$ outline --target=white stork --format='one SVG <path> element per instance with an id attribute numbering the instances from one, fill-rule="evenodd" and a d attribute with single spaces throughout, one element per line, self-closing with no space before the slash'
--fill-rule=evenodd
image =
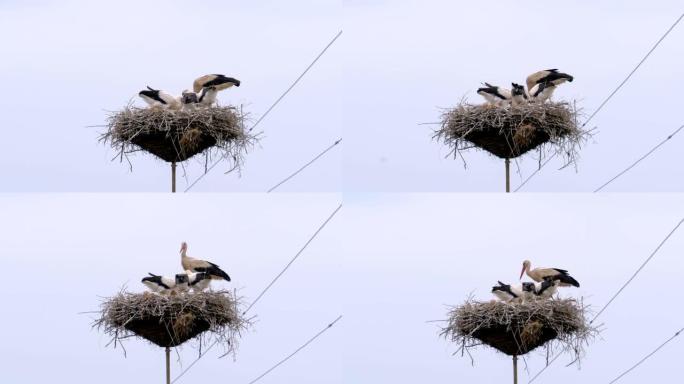
<path id="1" fill-rule="evenodd" d="M 567 270 L 556 268 L 536 268 L 531 271 L 531 263 L 529 260 L 525 260 L 520 274 L 520 279 L 526 273 L 531 279 L 537 282 L 541 282 L 547 279 L 554 281 L 558 281 L 557 285 L 561 287 L 566 287 L 571 286 L 580 287 L 579 282 L 569 275 Z"/>
<path id="2" fill-rule="evenodd" d="M 526 79 L 527 90 L 531 93 L 532 88 L 537 84 L 548 82 L 556 86 L 557 86 L 565 82 L 572 82 L 574 78 L 570 75 L 565 73 L 558 72 L 558 69 L 549 69 L 536 72 L 530 75 Z"/>
<path id="3" fill-rule="evenodd" d="M 511 101 L 512 105 L 517 106 L 528 102 L 528 96 L 525 90 L 524 86 L 512 82 Z"/>
<path id="4" fill-rule="evenodd" d="M 151 107 L 162 107 L 170 109 L 177 110 L 181 108 L 181 104 L 179 100 L 171 95 L 165 92 L 160 90 L 156 90 L 148 86 L 147 85 L 147 89 L 139 92 L 139 96 Z"/>
<path id="5" fill-rule="evenodd" d="M 216 101 L 218 92 L 215 87 L 206 87 L 201 89 L 202 90 L 198 100 L 199 104 L 205 107 L 209 107 L 213 105 Z"/>
<path id="6" fill-rule="evenodd" d="M 487 102 L 490 105 L 502 106 L 507 104 L 511 98 L 511 91 L 485 82 L 485 87 L 478 88 L 477 93 L 483 97 Z"/>
<path id="7" fill-rule="evenodd" d="M 545 82 L 534 85 L 530 90 L 530 96 L 533 101 L 538 102 L 544 102 L 549 99 L 550 99 L 557 86 L 550 82 Z"/>
<path id="8" fill-rule="evenodd" d="M 534 283 L 534 294 L 539 297 L 544 298 L 551 298 L 557 291 L 557 287 L 559 283 L 558 280 L 550 279 L 552 278 L 548 278 L 543 281 Z"/>
<path id="9" fill-rule="evenodd" d="M 530 282 L 524 282 L 518 285 L 505 284 L 498 280 L 498 286 L 492 287 L 492 294 L 493 294 L 502 301 L 510 301 L 518 299 L 521 301 L 524 301 L 534 296 L 536 292 L 536 288 L 534 283 Z"/>
<path id="10" fill-rule="evenodd" d="M 188 280 L 189 288 L 193 290 L 193 292 L 200 292 L 206 290 L 209 286 L 211 281 L 211 277 L 207 273 L 203 272 L 193 272 L 187 269 L 186 274 L 188 276 Z"/>
<path id="11" fill-rule="evenodd" d="M 153 292 L 162 294 L 166 294 L 172 292 L 176 285 L 175 279 L 150 273 L 147 273 L 151 276 L 144 277 L 141 281 L 145 286 Z"/>
<path id="12" fill-rule="evenodd" d="M 183 109 L 194 109 L 197 105 L 199 101 L 198 98 L 197 94 L 186 89 L 182 92 L 181 97 L 181 101 Z"/>
<path id="13" fill-rule="evenodd" d="M 231 281 L 230 276 L 217 265 L 207 261 L 197 259 L 187 256 L 187 243 L 183 242 L 181 245 L 181 263 L 184 270 L 188 270 L 194 272 L 203 272 L 209 275 L 209 279 L 222 279 L 227 281 Z"/>
<path id="14" fill-rule="evenodd" d="M 208 74 L 210 75 L 205 75 L 198 78 L 193 82 L 193 89 L 195 93 L 199 93 L 203 88 L 207 88 L 212 87 L 219 91 L 229 88 L 233 86 L 240 87 L 240 81 L 234 78 L 228 77 L 224 75 L 220 74 Z"/>

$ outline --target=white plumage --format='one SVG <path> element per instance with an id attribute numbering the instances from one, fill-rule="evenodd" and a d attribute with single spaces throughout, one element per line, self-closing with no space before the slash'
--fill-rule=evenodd
<path id="1" fill-rule="evenodd" d="M 188 277 L 188 283 L 190 288 L 195 292 L 201 292 L 209 288 L 211 281 L 211 277 L 207 274 L 203 272 L 193 272 L 187 269 L 186 274 Z"/>

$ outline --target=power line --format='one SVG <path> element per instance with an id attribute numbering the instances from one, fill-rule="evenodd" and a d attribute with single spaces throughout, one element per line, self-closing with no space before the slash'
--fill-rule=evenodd
<path id="1" fill-rule="evenodd" d="M 609 384 L 612 384 L 616 382 L 621 378 L 626 375 L 641 364 L 646 360 L 656 353 L 673 339 L 680 335 L 681 332 L 684 331 L 684 327 L 678 331 L 672 336 L 665 341 L 654 350 L 643 358 L 638 362 L 627 370 L 611 381 Z"/>
<path id="2" fill-rule="evenodd" d="M 241 315 L 245 315 L 265 293 L 284 273 L 309 245 L 321 231 L 341 208 L 343 204 L 340 204 L 317 229 L 314 233 L 300 249 L 297 253 L 281 271 L 268 285 L 248 307 Z M 175 378 L 171 382 L 171 384 L 175 383 L 178 380 L 187 372 L 219 342 L 216 340 L 190 364 Z"/>
<path id="3" fill-rule="evenodd" d="M 684 129 L 684 124 L 676 130 L 645 154 L 625 169 L 593 191 L 594 192 L 598 192 L 615 180 L 630 170 L 634 167 L 640 162 L 649 156 L 669 140 L 681 130 Z"/>
<path id="4" fill-rule="evenodd" d="M 311 343 L 325 332 L 331 328 L 334 324 L 342 318 L 342 314 L 333 321 L 306 342 L 298 348 L 292 353 L 280 361 L 272 367 L 256 378 L 247 384 L 252 384 L 256 382 L 262 378 L 282 364 L 288 360 Z"/>
<path id="5" fill-rule="evenodd" d="M 341 29 L 335 36 L 297 78 L 280 96 L 255 123 L 247 132 L 251 132 L 274 108 L 299 82 L 341 35 L 343 31 Z M 223 155 L 215 162 L 201 175 L 189 186 L 185 190 L 184 192 L 188 192 L 194 185 L 202 179 L 217 165 L 226 157 Z"/>
<path id="6" fill-rule="evenodd" d="M 549 162 L 556 156 L 556 153 L 553 153 L 552 155 L 548 157 L 546 161 L 536 170 L 521 183 L 514 191 L 515 192 L 516 192 L 522 188 L 531 178 L 535 175 Z"/>
<path id="7" fill-rule="evenodd" d="M 318 228 L 299 251 L 287 264 L 281 271 L 266 287 L 248 307 L 243 313 L 243 315 L 247 313 L 261 298 L 273 285 L 287 270 L 302 253 L 321 231 L 332 219 L 342 207 L 342 204 L 339 204 L 338 206 Z"/>
<path id="8" fill-rule="evenodd" d="M 679 17 L 670 27 L 659 39 L 648 52 L 626 77 L 609 95 L 590 116 L 580 127 L 585 127 L 586 125 L 608 102 L 623 86 L 654 51 L 660 44 L 678 24 L 684 17 L 684 12 Z M 540 171 L 546 163 L 525 180 L 525 183 Z M 525 184 L 523 182 L 515 191 L 521 188 Z"/>
<path id="9" fill-rule="evenodd" d="M 276 189 L 281 185 L 285 183 L 305 169 L 324 155 L 334 147 L 338 145 L 342 140 L 342 138 L 340 138 L 311 160 L 301 167 L 296 171 L 272 187 L 266 192 L 269 193 Z"/>
<path id="10" fill-rule="evenodd" d="M 658 252 L 667 241 L 681 225 L 684 221 L 683 217 L 678 223 L 659 244 L 652 252 L 631 277 L 627 281 L 613 296 L 602 308 L 594 317 L 590 322 L 590 324 L 594 322 L 605 310 L 614 300 L 633 280 Z"/>
<path id="11" fill-rule="evenodd" d="M 678 223 L 659 244 L 651 253 L 645 260 L 631 277 L 627 281 L 611 298 L 601 309 L 593 318 L 590 322 L 591 325 L 605 310 L 615 299 L 634 279 L 641 271 L 651 260 L 657 253 L 667 241 L 681 225 L 684 221 L 683 217 Z M 528 383 L 531 383 L 547 369 L 560 355 L 559 352 L 546 366 L 531 379 Z"/>

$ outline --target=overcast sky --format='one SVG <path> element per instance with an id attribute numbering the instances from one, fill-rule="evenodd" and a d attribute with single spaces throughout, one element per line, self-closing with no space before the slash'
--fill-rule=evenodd
<path id="1" fill-rule="evenodd" d="M 530 259 L 533 267 L 555 267 L 568 269 L 582 287 L 561 290 L 563 296 L 582 297 L 596 312 L 616 292 L 683 216 L 684 197 L 675 195 L 553 195 L 471 195 L 423 194 L 419 195 L 365 195 L 346 198 L 344 220 L 346 236 L 354 241 L 346 241 L 344 271 L 354 279 L 343 296 L 348 332 L 345 337 L 344 372 L 347 383 L 510 383 L 512 370 L 510 357 L 483 347 L 473 350 L 474 367 L 467 357 L 453 356 L 456 346 L 439 337 L 439 324 L 427 321 L 444 319 L 449 305 L 460 305 L 472 292 L 479 300 L 491 300 L 490 288 L 498 281 L 517 282 L 523 259 Z M 541 383 L 607 383 L 683 327 L 679 287 L 684 243 L 684 228 L 680 228 L 638 276 L 597 320 L 605 329 L 600 338 L 590 345 L 581 369 L 564 367 L 572 358 L 563 356 L 539 378 Z M 684 348 L 684 340 L 677 338 L 631 374 L 622 379 L 619 383 L 671 382 L 677 374 Z M 529 374 L 521 361 L 520 382 L 525 383 L 545 365 L 544 353 L 540 351 L 526 355 Z"/>
<path id="2" fill-rule="evenodd" d="M 230 274 L 232 282 L 213 282 L 213 288 L 236 289 L 250 303 L 296 253 L 339 203 L 339 196 L 331 194 L 263 196 L 235 194 L 228 199 L 220 195 L 208 195 L 200 201 L 196 198 L 171 199 L 171 195 L 120 195 L 99 194 L 95 195 L 0 195 L 2 258 L 7 275 L 0 332 L 4 382 L 23 383 L 56 382 L 87 383 L 162 382 L 164 377 L 164 350 L 141 340 L 127 340 L 128 357 L 124 358 L 122 350 L 105 346 L 110 339 L 90 327 L 93 316 L 77 313 L 99 309 L 100 297 L 115 295 L 124 284 L 134 293 L 146 290 L 139 280 L 149 272 L 170 275 L 180 270 L 179 246 L 183 240 L 189 243 L 188 255 L 214 261 Z M 247 383 L 288 355 L 342 313 L 338 269 L 342 261 L 329 255 L 338 247 L 339 223 L 334 219 L 281 278 L 252 309 L 251 314 L 257 316 L 254 327 L 242 336 L 235 362 L 230 357 L 219 360 L 220 350 L 216 348 L 194 366 L 178 383 L 211 382 Z M 341 364 L 339 346 L 344 338 L 345 317 L 305 350 L 265 378 L 263 382 L 341 383 Z M 198 355 L 190 342 L 178 350 L 186 368 Z M 172 364 L 173 378 L 182 370 L 174 352 Z"/>
<path id="3" fill-rule="evenodd" d="M 472 103 L 483 101 L 475 92 L 483 81 L 509 87 L 511 82 L 522 83 L 527 75 L 541 69 L 556 68 L 575 76 L 575 81 L 557 88 L 554 99 L 575 100 L 588 116 L 607 97 L 684 11 L 681 1 L 575 1 L 550 4 L 533 0 L 470 2 L 401 0 L 397 1 L 346 1 L 343 63 L 345 79 L 343 90 L 345 141 L 344 188 L 353 191 L 412 191 L 419 192 L 504 191 L 504 161 L 484 152 L 471 150 L 464 153 L 468 168 L 464 169 L 461 159 L 445 158 L 450 149 L 430 139 L 435 126 L 417 124 L 438 121 L 442 108 L 455 106 L 465 95 Z M 582 149 L 577 172 L 572 167 L 559 171 L 561 160 L 553 160 L 522 191 L 591 191 L 626 167 L 684 123 L 681 113 L 682 61 L 684 54 L 684 25 L 679 25 L 624 87 L 588 125 L 597 128 L 594 138 Z M 684 146 L 684 135 L 678 135 L 646 161 L 608 187 L 606 191 L 684 191 L 684 170 L 678 166 Z M 537 168 L 537 161 L 530 155 L 523 156 L 520 166 L 521 175 L 512 175 L 512 186 L 516 186 Z"/>
<path id="4" fill-rule="evenodd" d="M 103 124 L 108 111 L 120 109 L 132 98 L 138 106 L 145 105 L 136 94 L 147 85 L 177 94 L 190 87 L 194 78 L 207 73 L 221 73 L 241 79 L 241 86 L 221 93 L 218 101 L 223 104 L 243 104 L 255 122 L 291 84 L 341 29 L 341 4 L 337 0 L 288 2 L 268 1 L 255 3 L 240 1 L 119 1 L 91 2 L 82 0 L 34 1 L 3 1 L 0 5 L 0 33 L 3 37 L 3 58 L 0 62 L 0 80 L 9 91 L 0 94 L 0 120 L 5 146 L 0 156 L 4 174 L 0 191 L 170 191 L 170 166 L 154 157 L 137 153 L 130 157 L 133 167 L 131 173 L 126 162 L 110 161 L 117 153 L 97 142 L 104 128 L 86 126 Z M 229 165 L 218 166 L 191 191 L 265 191 L 297 169 L 341 136 L 340 50 L 333 46 L 291 92 L 260 124 L 257 131 L 264 131 L 260 145 L 249 151 L 241 177 L 236 173 L 224 175 Z M 340 190 L 341 151 L 337 148 L 302 174 L 281 187 L 280 191 L 329 192 Z M 185 163 L 188 182 L 181 175 L 177 184 L 180 191 L 204 172 L 204 162 L 202 157 Z"/>

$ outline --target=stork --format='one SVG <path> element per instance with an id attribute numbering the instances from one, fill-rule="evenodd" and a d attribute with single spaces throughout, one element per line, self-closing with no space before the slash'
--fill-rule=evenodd
<path id="1" fill-rule="evenodd" d="M 188 291 L 189 289 L 189 278 L 187 274 L 185 273 L 175 274 L 175 284 L 174 291 L 177 292 L 184 293 Z"/>
<path id="2" fill-rule="evenodd" d="M 186 274 L 188 277 L 188 283 L 190 288 L 195 292 L 200 292 L 205 290 L 209 287 L 211 280 L 210 276 L 204 272 L 193 272 L 187 269 Z"/>
<path id="3" fill-rule="evenodd" d="M 526 79 L 527 90 L 531 92 L 532 88 L 537 84 L 545 82 L 549 82 L 556 86 L 557 86 L 565 82 L 572 82 L 574 78 L 570 75 L 565 73 L 558 72 L 558 69 L 549 69 L 536 72 L 530 75 Z"/>
<path id="4" fill-rule="evenodd" d="M 142 278 L 141 282 L 149 289 L 153 292 L 164 294 L 169 293 L 176 287 L 175 279 L 150 273 L 148 272 L 149 276 Z"/>
<path id="5" fill-rule="evenodd" d="M 231 281 L 230 276 L 217 265 L 207 261 L 197 259 L 187 256 L 187 243 L 183 242 L 181 245 L 181 263 L 184 270 L 188 270 L 194 272 L 203 272 L 209 275 L 210 279 L 222 279 L 227 281 Z"/>
<path id="6" fill-rule="evenodd" d="M 525 90 L 524 86 L 512 82 L 511 101 L 512 105 L 517 106 L 526 103 L 528 100 L 528 96 Z"/>
<path id="7" fill-rule="evenodd" d="M 218 90 L 214 87 L 206 87 L 203 88 L 198 100 L 199 104 L 205 107 L 209 107 L 215 103 L 216 101 Z"/>
<path id="8" fill-rule="evenodd" d="M 567 270 L 556 268 L 536 268 L 531 271 L 531 263 L 529 260 L 525 260 L 520 274 L 520 279 L 526 273 L 531 279 L 537 282 L 541 282 L 547 279 L 554 281 L 558 281 L 557 285 L 561 287 L 566 287 L 571 286 L 580 287 L 580 284 L 571 276 L 569 274 Z"/>
<path id="9" fill-rule="evenodd" d="M 489 105 L 503 105 L 507 104 L 511 97 L 511 91 L 485 82 L 485 87 L 478 88 L 477 93 L 483 97 L 487 101 Z"/>
<path id="10" fill-rule="evenodd" d="M 553 296 L 557 291 L 558 280 L 555 280 L 551 278 L 547 278 L 543 280 L 545 281 L 533 283 L 535 287 L 534 294 L 539 297 L 544 298 L 549 298 Z"/>
<path id="11" fill-rule="evenodd" d="M 498 298 L 503 301 L 511 301 L 517 299 L 523 301 L 534 296 L 536 290 L 535 284 L 531 282 L 524 282 L 519 285 L 515 285 L 505 284 L 498 280 L 498 286 L 492 287 L 492 293 Z"/>
<path id="12" fill-rule="evenodd" d="M 538 84 L 537 84 L 530 89 L 530 97 L 535 101 L 542 102 L 542 103 L 549 99 L 555 90 L 557 86 L 550 82 L 543 82 Z"/>
<path id="13" fill-rule="evenodd" d="M 240 81 L 234 78 L 228 77 L 224 75 L 220 74 L 208 74 L 210 75 L 205 75 L 198 78 L 193 82 L 193 89 L 195 93 L 197 93 L 204 88 L 212 87 L 219 91 L 229 88 L 233 86 L 240 87 Z"/>
<path id="14" fill-rule="evenodd" d="M 139 92 L 139 96 L 151 107 L 163 107 L 175 110 L 181 109 L 181 104 L 179 100 L 171 95 L 163 91 L 154 89 L 148 86 L 147 85 L 147 89 Z"/>
<path id="15" fill-rule="evenodd" d="M 186 89 L 182 92 L 181 97 L 181 102 L 184 110 L 185 109 L 194 109 L 199 101 L 198 98 L 197 94 Z"/>

